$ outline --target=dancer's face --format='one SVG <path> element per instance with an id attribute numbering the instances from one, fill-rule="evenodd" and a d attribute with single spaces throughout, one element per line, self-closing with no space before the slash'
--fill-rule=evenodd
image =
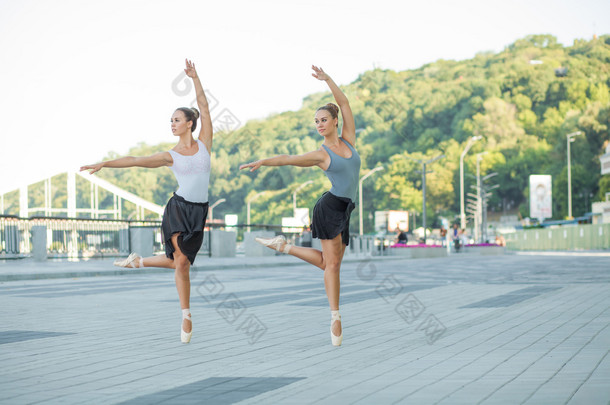
<path id="1" fill-rule="evenodd" d="M 324 110 L 320 110 L 316 112 L 314 120 L 318 133 L 323 136 L 327 136 L 336 132 L 337 118 L 333 119 L 331 115 L 328 111 Z"/>
<path id="2" fill-rule="evenodd" d="M 171 128 L 172 132 L 175 136 L 179 136 L 185 133 L 189 130 L 192 125 L 192 123 L 186 120 L 186 116 L 183 112 L 178 110 L 179 111 L 175 111 L 171 118 Z"/>

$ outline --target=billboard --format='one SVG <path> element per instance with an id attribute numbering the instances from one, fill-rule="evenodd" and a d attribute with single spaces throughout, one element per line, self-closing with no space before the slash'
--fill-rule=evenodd
<path id="1" fill-rule="evenodd" d="M 552 218 L 552 175 L 530 175 L 529 179 L 530 197 L 530 218 L 538 218 L 541 222 L 546 218 Z"/>
<path id="2" fill-rule="evenodd" d="M 379 231 L 386 232 L 395 232 L 397 228 L 407 233 L 409 229 L 409 215 L 408 211 L 398 211 L 392 210 L 390 211 L 375 211 L 375 229 L 378 233 Z"/>
<path id="3" fill-rule="evenodd" d="M 309 208 L 297 208 L 295 213 L 296 217 L 286 217 L 282 218 L 282 233 L 299 233 L 303 231 L 303 227 L 309 227 L 310 225 Z"/>

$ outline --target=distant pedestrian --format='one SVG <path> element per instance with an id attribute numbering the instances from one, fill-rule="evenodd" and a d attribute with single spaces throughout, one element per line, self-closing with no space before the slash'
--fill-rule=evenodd
<path id="1" fill-rule="evenodd" d="M 119 168 L 138 167 L 155 168 L 169 166 L 175 174 L 179 187 L 166 205 L 162 222 L 163 241 L 165 246 L 165 256 L 156 256 L 144 258 L 135 253 L 131 253 L 126 260 L 118 260 L 114 264 L 121 267 L 137 268 L 146 267 L 157 267 L 175 269 L 175 280 L 182 310 L 181 342 L 189 343 L 192 335 L 192 326 L 190 308 L 190 269 L 202 244 L 204 229 L 208 211 L 208 190 L 210 171 L 210 156 L 212 144 L 213 130 L 207 100 L 193 62 L 186 60 L 185 74 L 192 79 L 196 90 L 197 103 L 202 116 L 195 108 L 183 107 L 176 109 L 171 118 L 171 128 L 173 135 L 180 139 L 172 150 L 145 157 L 126 157 L 81 167 L 80 171 L 87 170 L 92 174 L 104 168 Z M 196 129 L 198 117 L 202 126 L 197 140 L 193 139 L 193 133 Z"/>
<path id="2" fill-rule="evenodd" d="M 407 234 L 399 228 L 397 227 L 395 232 L 396 232 L 397 235 L 395 239 L 395 243 L 398 244 L 407 244 L 408 241 Z"/>
<path id="3" fill-rule="evenodd" d="M 454 223 L 451 232 L 451 236 L 453 241 L 455 252 L 459 252 L 461 245 L 461 231 L 459 228 L 457 223 Z"/>
<path id="4" fill-rule="evenodd" d="M 280 166 L 289 165 L 303 167 L 317 166 L 323 170 L 331 182 L 332 186 L 331 190 L 323 194 L 313 209 L 312 228 L 312 237 L 321 239 L 322 251 L 316 249 L 289 245 L 282 235 L 271 239 L 257 238 L 259 242 L 275 250 L 295 256 L 324 270 L 324 282 L 331 312 L 331 341 L 334 346 L 340 346 L 343 338 L 339 306 L 340 284 L 340 267 L 346 246 L 349 244 L 349 227 L 350 215 L 355 206 L 354 202 L 358 188 L 361 160 L 355 148 L 356 137 L 355 124 L 348 99 L 331 78 L 320 68 L 312 66 L 314 77 L 327 83 L 338 105 L 330 103 L 318 108 L 314 119 L 318 133 L 325 138 L 321 147 L 314 151 L 300 155 L 281 155 L 241 165 L 239 169 L 250 168 L 251 172 L 263 166 Z M 343 118 L 343 126 L 340 136 L 338 132 L 339 111 Z"/>
<path id="5" fill-rule="evenodd" d="M 309 226 L 304 228 L 302 233 L 301 240 L 301 246 L 306 247 L 312 247 L 312 235 L 310 227 Z"/>

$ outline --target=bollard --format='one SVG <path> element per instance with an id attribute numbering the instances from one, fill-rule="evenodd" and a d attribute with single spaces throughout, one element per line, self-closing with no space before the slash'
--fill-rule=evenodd
<path id="1" fill-rule="evenodd" d="M 272 238 L 275 236 L 275 232 L 271 231 L 255 231 L 251 232 L 244 232 L 244 251 L 246 257 L 262 257 L 273 256 L 277 253 L 275 251 L 262 245 L 255 241 L 256 237 L 268 238 Z"/>
<path id="2" fill-rule="evenodd" d="M 31 227 L 32 247 L 32 254 L 35 261 L 46 261 L 48 257 L 47 246 L 47 225 L 34 225 Z"/>
<path id="3" fill-rule="evenodd" d="M 154 231 L 153 227 L 130 227 L 129 232 L 130 232 L 131 252 L 136 252 L 142 257 L 148 257 L 153 255 Z"/>
<path id="4" fill-rule="evenodd" d="M 233 231 L 229 231 L 211 230 L 211 257 L 236 257 L 236 241 L 237 233 Z"/>

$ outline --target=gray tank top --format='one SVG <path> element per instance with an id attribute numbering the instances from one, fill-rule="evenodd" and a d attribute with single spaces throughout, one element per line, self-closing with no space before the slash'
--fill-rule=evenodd
<path id="1" fill-rule="evenodd" d="M 345 158 L 336 154 L 326 146 L 322 145 L 329 155 L 331 160 L 329 167 L 325 172 L 332 185 L 330 191 L 334 196 L 349 198 L 352 202 L 356 202 L 356 196 L 358 188 L 359 176 L 361 161 L 360 157 L 353 146 L 349 142 L 345 141 L 340 137 L 339 139 L 348 146 L 352 153 L 351 158 Z"/>

